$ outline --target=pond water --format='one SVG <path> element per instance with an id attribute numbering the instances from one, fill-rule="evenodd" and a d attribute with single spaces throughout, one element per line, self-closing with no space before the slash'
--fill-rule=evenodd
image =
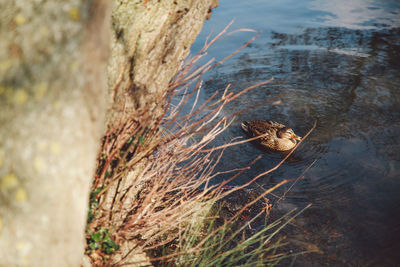
<path id="1" fill-rule="evenodd" d="M 282 212 L 312 204 L 289 228 L 288 238 L 307 248 L 316 247 L 321 251 L 297 258 L 295 266 L 367 266 L 394 266 L 400 264 L 400 42 L 400 2 L 396 0 L 358 0 L 353 1 L 305 0 L 263 0 L 234 1 L 222 0 L 191 49 L 197 52 L 210 32 L 217 33 L 235 18 L 235 22 L 230 29 L 249 28 L 262 31 L 261 36 L 248 47 L 206 76 L 204 98 L 223 88 L 230 82 L 235 92 L 274 76 L 274 82 L 251 91 L 225 108 L 224 114 L 229 115 L 255 103 L 267 102 L 239 115 L 231 126 L 216 142 L 226 142 L 235 137 L 245 136 L 240 127 L 240 121 L 254 119 L 269 119 L 278 121 L 292 127 L 298 135 L 304 135 L 317 120 L 317 127 L 296 151 L 290 159 L 276 171 L 260 179 L 257 186 L 268 187 L 283 180 L 296 178 L 304 174 L 301 179 L 283 186 L 277 195 L 287 191 L 285 198 L 274 205 L 275 211 Z M 225 170 L 248 165 L 258 154 L 263 156 L 249 170 L 235 180 L 236 185 L 244 183 L 257 174 L 271 168 L 282 159 L 282 155 L 265 153 L 250 143 L 245 143 L 227 150 L 218 169 Z M 224 39 L 211 48 L 209 56 L 221 59 L 247 41 L 253 35 L 249 33 L 240 33 Z"/>

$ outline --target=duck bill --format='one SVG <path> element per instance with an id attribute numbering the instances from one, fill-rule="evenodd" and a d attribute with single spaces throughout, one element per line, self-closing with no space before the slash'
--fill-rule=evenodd
<path id="1" fill-rule="evenodd" d="M 296 135 L 292 135 L 291 138 L 295 140 L 300 141 L 301 139 L 302 138 Z"/>

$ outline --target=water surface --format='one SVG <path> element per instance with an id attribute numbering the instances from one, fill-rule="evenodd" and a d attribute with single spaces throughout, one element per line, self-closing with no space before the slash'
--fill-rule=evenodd
<path id="1" fill-rule="evenodd" d="M 304 135 L 317 120 L 317 127 L 288 161 L 280 169 L 258 181 L 259 186 L 268 187 L 284 179 L 297 178 L 304 173 L 303 178 L 282 188 L 278 195 L 289 189 L 284 200 L 276 202 L 275 210 L 284 212 L 293 208 L 301 208 L 310 203 L 314 204 L 288 229 L 290 239 L 305 246 L 317 246 L 321 253 L 314 253 L 296 260 L 298 266 L 348 265 L 353 266 L 394 266 L 400 263 L 400 126 L 400 2 L 385 0 L 330 1 L 326 0 L 304 1 L 289 0 L 281 1 L 232 1 L 222 0 L 193 47 L 193 51 L 198 50 L 208 33 L 219 31 L 235 17 L 235 22 L 232 29 L 249 28 L 262 31 L 261 36 L 247 48 L 211 73 L 206 76 L 205 98 L 231 83 L 234 92 L 274 76 L 274 82 L 252 91 L 228 106 L 224 111 L 227 116 L 255 103 L 267 102 L 239 115 L 231 126 L 217 141 L 221 143 L 244 135 L 240 127 L 241 120 L 258 119 L 272 119 L 283 123 L 293 128 L 297 134 Z M 257 174 L 272 167 L 282 159 L 281 155 L 266 153 L 249 143 L 227 149 L 219 167 L 220 171 L 247 165 L 258 155 L 262 153 L 262 158 L 248 171 L 234 181 L 238 184 L 244 183 Z M 225 39 L 215 45 L 209 52 L 210 57 L 220 59 L 237 48 L 252 36 L 248 33 L 241 33 Z"/>

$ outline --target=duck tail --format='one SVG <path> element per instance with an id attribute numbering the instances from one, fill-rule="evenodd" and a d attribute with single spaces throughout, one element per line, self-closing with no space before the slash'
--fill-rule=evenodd
<path id="1" fill-rule="evenodd" d="M 243 129 L 247 134 L 248 132 L 249 129 L 248 128 L 248 122 L 244 121 L 241 123 L 242 130 Z"/>

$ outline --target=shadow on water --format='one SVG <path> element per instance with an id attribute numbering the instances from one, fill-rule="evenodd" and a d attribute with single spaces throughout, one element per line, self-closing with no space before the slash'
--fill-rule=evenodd
<path id="1" fill-rule="evenodd" d="M 276 195 L 286 192 L 285 199 L 275 204 L 275 212 L 280 213 L 312 203 L 311 207 L 287 229 L 296 243 L 317 246 L 321 252 L 308 255 L 297 259 L 299 266 L 322 265 L 374 265 L 393 266 L 400 261 L 398 250 L 400 245 L 400 50 L 399 5 L 392 1 L 369 1 L 369 6 L 359 5 L 364 11 L 380 17 L 351 21 L 349 25 L 339 25 L 335 18 L 346 15 L 340 13 L 336 17 L 324 10 L 317 12 L 317 8 L 330 7 L 329 1 L 307 1 L 298 10 L 258 1 L 249 1 L 254 4 L 221 4 L 210 23 L 224 23 L 227 17 L 242 9 L 255 12 L 253 18 L 259 22 L 264 35 L 238 56 L 221 66 L 207 78 L 205 96 L 210 95 L 231 83 L 233 90 L 239 90 L 273 77 L 274 82 L 245 94 L 226 107 L 225 114 L 232 114 L 251 105 L 255 107 L 240 115 L 226 132 L 216 140 L 217 144 L 225 143 L 239 136 L 246 137 L 240 126 L 241 121 L 255 119 L 269 119 L 278 121 L 294 129 L 297 134 L 303 135 L 312 127 L 314 120 L 318 122 L 317 128 L 281 168 L 258 181 L 259 186 L 268 187 L 284 179 L 291 179 L 301 176 L 305 169 L 310 169 L 296 183 L 284 186 Z M 256 175 L 273 167 L 283 158 L 282 154 L 266 153 L 249 142 L 226 149 L 218 170 L 227 170 L 247 165 L 261 154 L 261 159 L 233 182 L 237 184 L 243 184 Z M 268 18 L 268 12 L 284 12 L 288 8 L 295 23 L 283 22 L 284 26 Z M 223 44 L 213 52 L 217 56 L 225 49 Z M 238 17 L 237 21 L 250 22 L 250 18 Z M 277 99 L 267 104 L 256 106 L 269 99 Z M 244 40 L 234 39 L 237 48 Z M 310 14 L 314 14 L 315 21 L 305 18 Z M 311 9 L 309 3 L 317 3 Z M 283 1 L 289 5 L 293 1 Z M 220 14 L 222 22 L 217 22 Z M 230 178 L 221 176 L 220 180 Z"/>

